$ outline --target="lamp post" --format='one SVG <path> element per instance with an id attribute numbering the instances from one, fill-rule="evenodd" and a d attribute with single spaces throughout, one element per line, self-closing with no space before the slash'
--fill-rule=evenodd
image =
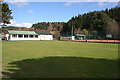
<path id="1" fill-rule="evenodd" d="M 73 35 L 73 27 L 72 25 L 71 34 L 71 40 L 75 40 L 75 37 Z"/>
<path id="2" fill-rule="evenodd" d="M 73 36 L 73 27 L 72 25 L 71 36 Z"/>

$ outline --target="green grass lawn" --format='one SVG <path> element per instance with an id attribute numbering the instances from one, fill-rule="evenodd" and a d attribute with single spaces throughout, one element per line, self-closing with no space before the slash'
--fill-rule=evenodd
<path id="1" fill-rule="evenodd" d="M 114 78 L 118 77 L 118 60 L 117 62 L 118 56 L 118 44 L 106 43 L 90 43 L 84 42 L 56 41 L 10 41 L 6 42 L 2 42 L 2 48 L 3 72 L 3 77 L 14 78 Z"/>

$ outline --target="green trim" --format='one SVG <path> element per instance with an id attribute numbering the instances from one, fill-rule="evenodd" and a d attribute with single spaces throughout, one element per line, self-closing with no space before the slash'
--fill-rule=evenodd
<path id="1" fill-rule="evenodd" d="M 8 30 L 9 34 L 20 34 L 33 35 L 39 35 L 37 34 L 33 31 L 18 31 Z"/>

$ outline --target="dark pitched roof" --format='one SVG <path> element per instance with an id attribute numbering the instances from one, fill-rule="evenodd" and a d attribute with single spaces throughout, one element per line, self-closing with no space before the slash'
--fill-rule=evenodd
<path id="1" fill-rule="evenodd" d="M 53 35 L 48 31 L 36 31 L 35 30 L 36 34 L 41 35 L 39 34 L 43 35 L 41 34 L 46 35 Z"/>

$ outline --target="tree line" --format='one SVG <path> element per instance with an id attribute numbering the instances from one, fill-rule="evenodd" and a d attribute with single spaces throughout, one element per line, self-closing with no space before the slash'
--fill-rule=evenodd
<path id="1" fill-rule="evenodd" d="M 118 26 L 119 27 L 118 23 L 120 22 L 120 9 L 119 7 L 115 7 L 115 8 L 108 9 L 100 11 L 95 11 L 87 13 L 82 14 L 84 15 L 79 15 L 71 18 L 67 23 L 63 25 L 63 30 L 62 28 L 61 34 L 69 34 L 71 35 L 72 26 L 73 28 L 74 34 L 78 33 L 81 34 L 87 34 L 96 36 L 96 38 L 100 38 L 105 39 L 107 34 L 113 35 L 111 36 L 115 39 L 118 39 L 118 28 L 119 30 Z"/>
<path id="2" fill-rule="evenodd" d="M 36 30 L 42 30 L 55 31 L 60 31 L 61 32 L 64 24 L 66 23 L 64 22 L 39 22 L 37 23 L 32 25 L 32 29 L 33 28 Z"/>

